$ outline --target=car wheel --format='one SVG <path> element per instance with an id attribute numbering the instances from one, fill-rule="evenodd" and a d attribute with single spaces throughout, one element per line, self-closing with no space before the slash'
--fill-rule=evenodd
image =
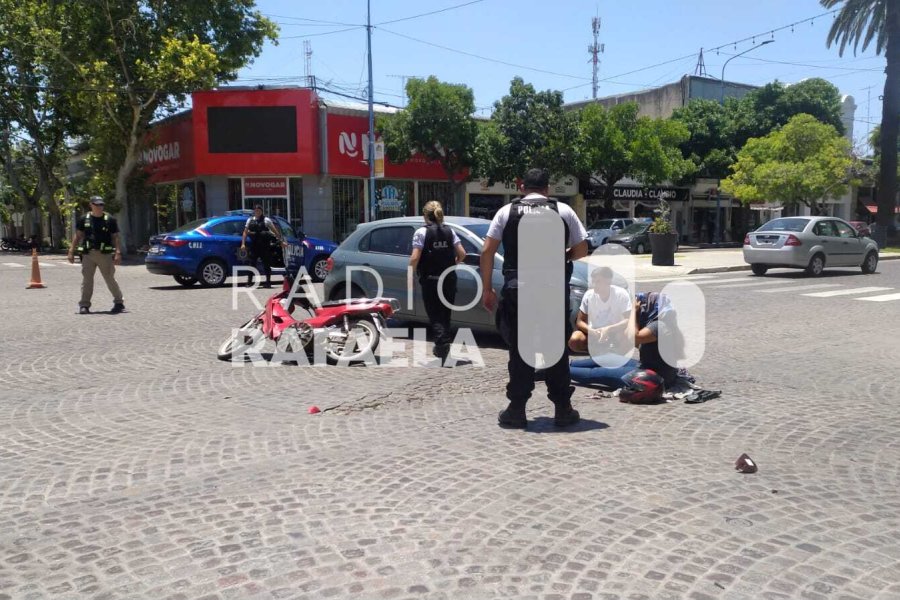
<path id="1" fill-rule="evenodd" d="M 331 294 L 330 300 L 335 301 L 346 299 L 345 292 L 346 294 L 346 285 L 338 284 L 333 290 Z M 366 296 L 365 291 L 355 284 L 351 284 L 350 291 L 350 298 L 365 298 Z"/>
<path id="2" fill-rule="evenodd" d="M 192 276 L 180 275 L 175 275 L 174 278 L 177 283 L 183 286 L 188 287 L 192 286 L 198 282 L 197 278 Z"/>
<path id="3" fill-rule="evenodd" d="M 207 287 L 215 287 L 223 285 L 227 277 L 227 267 L 225 263 L 218 259 L 210 259 L 202 263 L 198 270 L 198 279 L 202 286 Z"/>
<path id="4" fill-rule="evenodd" d="M 878 263 L 878 256 L 877 252 L 870 251 L 867 255 L 861 267 L 863 274 L 872 274 L 876 271 Z"/>
<path id="5" fill-rule="evenodd" d="M 825 267 L 825 255 L 818 253 L 812 257 L 806 269 L 806 273 L 811 276 L 816 277 L 821 276 Z"/>
<path id="6" fill-rule="evenodd" d="M 754 275 L 758 276 L 762 276 L 767 273 L 768 267 L 764 265 L 758 264 L 752 264 L 751 269 Z"/>
<path id="7" fill-rule="evenodd" d="M 327 263 L 328 256 L 317 256 L 312 265 L 312 277 L 314 281 L 319 282 L 324 281 L 328 274 Z"/>
<path id="8" fill-rule="evenodd" d="M 644 243 L 638 243 L 635 247 L 635 253 L 638 254 L 644 254 L 646 249 Z"/>

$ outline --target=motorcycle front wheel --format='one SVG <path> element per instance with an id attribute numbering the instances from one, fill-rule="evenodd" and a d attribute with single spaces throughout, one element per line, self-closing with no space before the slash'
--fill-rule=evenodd
<path id="1" fill-rule="evenodd" d="M 349 332 L 342 332 L 343 336 L 339 339 L 330 335 L 325 342 L 325 351 L 327 359 L 332 363 L 350 363 L 360 361 L 369 355 L 373 357 L 380 340 L 380 334 L 374 323 L 369 318 L 350 319 L 349 326 Z"/>
<path id="2" fill-rule="evenodd" d="M 237 330 L 233 331 L 231 336 L 219 347 L 217 355 L 219 360 L 228 361 L 234 360 L 242 355 L 249 349 L 253 347 L 263 334 L 262 327 L 262 322 L 258 317 L 254 317 L 239 327 Z"/>

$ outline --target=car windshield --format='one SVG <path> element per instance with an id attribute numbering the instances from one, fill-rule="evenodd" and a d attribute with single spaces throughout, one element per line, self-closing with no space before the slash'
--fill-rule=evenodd
<path id="1" fill-rule="evenodd" d="M 474 224 L 470 224 L 464 225 L 464 228 L 468 230 L 477 236 L 483 241 L 486 238 L 490 223 L 476 223 Z M 503 256 L 503 245 L 501 241 L 496 254 Z"/>
<path id="2" fill-rule="evenodd" d="M 211 219 L 209 218 L 202 218 L 185 224 L 175 229 L 170 233 L 182 233 L 186 232 L 191 231 L 203 225 Z"/>
<path id="3" fill-rule="evenodd" d="M 809 222 L 809 219 L 801 218 L 780 218 L 768 222 L 761 226 L 757 231 L 780 231 L 801 232 L 805 229 Z"/>
<path id="4" fill-rule="evenodd" d="M 641 233 L 649 227 L 650 223 L 634 223 L 621 230 L 619 235 L 630 235 L 637 234 Z"/>
<path id="5" fill-rule="evenodd" d="M 610 229 L 614 221 L 610 219 L 606 219 L 597 221 L 591 225 L 588 229 Z"/>

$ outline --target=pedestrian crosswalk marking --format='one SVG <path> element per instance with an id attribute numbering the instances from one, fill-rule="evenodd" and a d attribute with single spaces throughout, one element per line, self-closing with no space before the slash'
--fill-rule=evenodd
<path id="1" fill-rule="evenodd" d="M 638 283 L 651 283 L 655 282 L 678 281 L 686 280 L 689 281 L 694 281 L 708 279 L 714 279 L 714 276 L 710 275 L 700 275 L 678 276 L 672 275 L 674 276 L 666 277 L 650 278 L 644 279 L 642 278 L 637 280 Z"/>
<path id="2" fill-rule="evenodd" d="M 38 264 L 43 267 L 55 267 L 56 265 L 51 263 L 39 262 Z"/>
<path id="3" fill-rule="evenodd" d="M 6 262 L 2 264 L 9 267 L 18 268 L 24 268 L 24 265 L 17 263 L 12 263 Z"/>
<path id="4" fill-rule="evenodd" d="M 762 286 L 791 284 L 795 281 L 782 279 L 783 280 L 776 280 L 758 281 L 746 283 L 737 283 L 722 285 L 716 285 L 710 287 L 714 289 L 723 289 L 740 288 Z"/>
<path id="5" fill-rule="evenodd" d="M 894 293 L 892 294 L 881 295 L 859 298 L 855 299 L 859 300 L 878 302 L 883 302 L 896 300 L 900 300 L 900 293 Z"/>
<path id="6" fill-rule="evenodd" d="M 719 279 L 715 279 L 697 282 L 698 285 L 705 284 L 716 284 L 725 283 L 744 282 L 748 282 L 755 278 L 748 275 L 743 275 L 745 276 L 739 277 Z"/>
<path id="7" fill-rule="evenodd" d="M 894 288 L 886 287 L 863 287 L 861 288 L 853 288 L 849 289 L 828 291 L 803 294 L 804 296 L 821 298 L 845 295 L 863 294 L 884 291 L 888 291 Z"/>
<path id="8" fill-rule="evenodd" d="M 802 291 L 834 287 L 840 287 L 840 284 L 812 284 L 802 286 L 782 287 L 770 289 L 755 290 L 753 291 L 764 293 L 775 293 L 789 291 L 797 292 Z"/>

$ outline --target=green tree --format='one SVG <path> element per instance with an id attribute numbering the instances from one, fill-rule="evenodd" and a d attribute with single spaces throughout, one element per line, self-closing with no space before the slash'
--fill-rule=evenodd
<path id="1" fill-rule="evenodd" d="M 694 99 L 687 106 L 675 109 L 671 119 L 683 123 L 690 135 L 680 146 L 683 156 L 694 163 L 694 173 L 702 177 L 722 179 L 728 176 L 728 169 L 733 162 L 736 152 L 734 145 L 734 121 L 732 111 L 716 101 L 701 99 Z"/>
<path id="2" fill-rule="evenodd" d="M 408 102 L 406 109 L 396 114 L 379 118 L 377 128 L 383 135 L 388 159 L 397 162 L 406 161 L 415 154 L 420 154 L 442 165 L 450 185 L 450 196 L 445 199 L 445 206 L 451 206 L 474 165 L 478 129 L 474 116 L 475 109 L 474 94 L 466 85 L 445 83 L 432 76 L 426 80 L 412 79 L 407 82 L 406 91 Z"/>
<path id="3" fill-rule="evenodd" d="M 752 137 L 763 137 L 776 128 L 784 125 L 797 114 L 810 114 L 818 120 L 834 127 L 838 133 L 844 134 L 840 91 L 833 84 L 820 78 L 810 78 L 789 86 L 777 81 L 752 91 L 739 100 L 731 100 L 726 103 L 734 126 L 732 142 L 735 148 L 740 148 Z"/>
<path id="4" fill-rule="evenodd" d="M 647 186 L 657 184 L 663 181 L 680 179 L 694 169 L 693 163 L 683 157 L 679 146 L 689 138 L 688 128 L 681 122 L 669 119 L 654 119 L 638 116 L 638 105 L 633 102 L 614 105 L 608 109 L 598 104 L 589 104 L 578 115 L 577 139 L 575 144 L 577 156 L 576 171 L 580 178 L 598 179 L 605 186 L 604 201 L 604 212 L 612 215 L 614 184 L 629 175 Z"/>
<path id="5" fill-rule="evenodd" d="M 14 0 L 0 0 L 0 76 L 0 163 L 11 186 L 23 201 L 29 218 L 35 208 L 46 208 L 50 218 L 50 235 L 55 245 L 60 244 L 64 235 L 62 212 L 56 196 L 63 184 L 63 170 L 68 153 L 67 140 L 80 131 L 80 124 L 75 116 L 66 86 L 71 80 L 72 70 L 59 55 L 40 42 L 49 38 L 58 46 L 61 42 L 61 32 L 67 28 L 56 2 L 22 2 Z"/>
<path id="6" fill-rule="evenodd" d="M 882 159 L 878 185 L 878 211 L 877 220 L 880 231 L 885 231 L 892 223 L 897 194 L 898 158 L 894 150 L 898 144 L 898 130 L 900 126 L 900 2 L 893 0 L 821 0 L 821 4 L 828 9 L 840 5 L 840 10 L 833 23 L 827 38 L 827 45 L 838 44 L 840 56 L 851 43 L 855 54 L 859 47 L 865 51 L 874 40 L 876 52 L 886 56 L 886 74 L 883 99 L 880 148 Z"/>
<path id="7" fill-rule="evenodd" d="M 874 174 L 874 178 L 875 182 L 879 176 L 882 162 L 881 154 L 882 150 L 881 145 L 881 126 L 875 126 L 870 133 L 869 139 L 869 143 L 873 150 L 874 155 L 873 160 L 872 170 Z M 898 155 L 900 155 L 900 139 L 898 139 L 897 148 Z M 900 165 L 898 165 L 898 176 L 900 176 Z"/>
<path id="8" fill-rule="evenodd" d="M 120 218 L 123 235 L 127 240 L 131 230 L 128 212 L 127 186 L 138 165 L 139 150 L 153 118 L 182 106 L 190 92 L 234 79 L 238 70 L 259 54 L 265 39 L 274 39 L 276 27 L 255 10 L 255 0 L 84 0 L 77 2 L 54 3 L 68 29 L 61 40 L 47 28 L 35 32 L 43 48 L 55 50 L 76 74 L 71 84 L 73 105 L 85 122 L 95 160 L 115 189 L 115 199 L 121 207 Z"/>
<path id="9" fill-rule="evenodd" d="M 477 146 L 478 175 L 492 182 L 512 183 L 528 169 L 534 167 L 546 167 L 555 178 L 571 174 L 575 166 L 575 160 L 573 143 L 576 133 L 574 113 L 563 111 L 563 92 L 550 90 L 537 92 L 533 86 L 517 76 L 511 81 L 509 93 L 495 103 L 491 121 L 480 128 Z"/>
<path id="10" fill-rule="evenodd" d="M 801 114 L 794 117 L 784 126 L 762 138 L 751 138 L 740 151 L 732 168 L 733 174 L 722 182 L 723 189 L 746 204 L 770 201 L 776 201 L 787 205 L 804 204 L 816 215 L 821 211 L 821 203 L 830 198 L 837 198 L 846 193 L 854 167 L 850 143 L 831 126 L 820 122 L 810 115 Z"/>

